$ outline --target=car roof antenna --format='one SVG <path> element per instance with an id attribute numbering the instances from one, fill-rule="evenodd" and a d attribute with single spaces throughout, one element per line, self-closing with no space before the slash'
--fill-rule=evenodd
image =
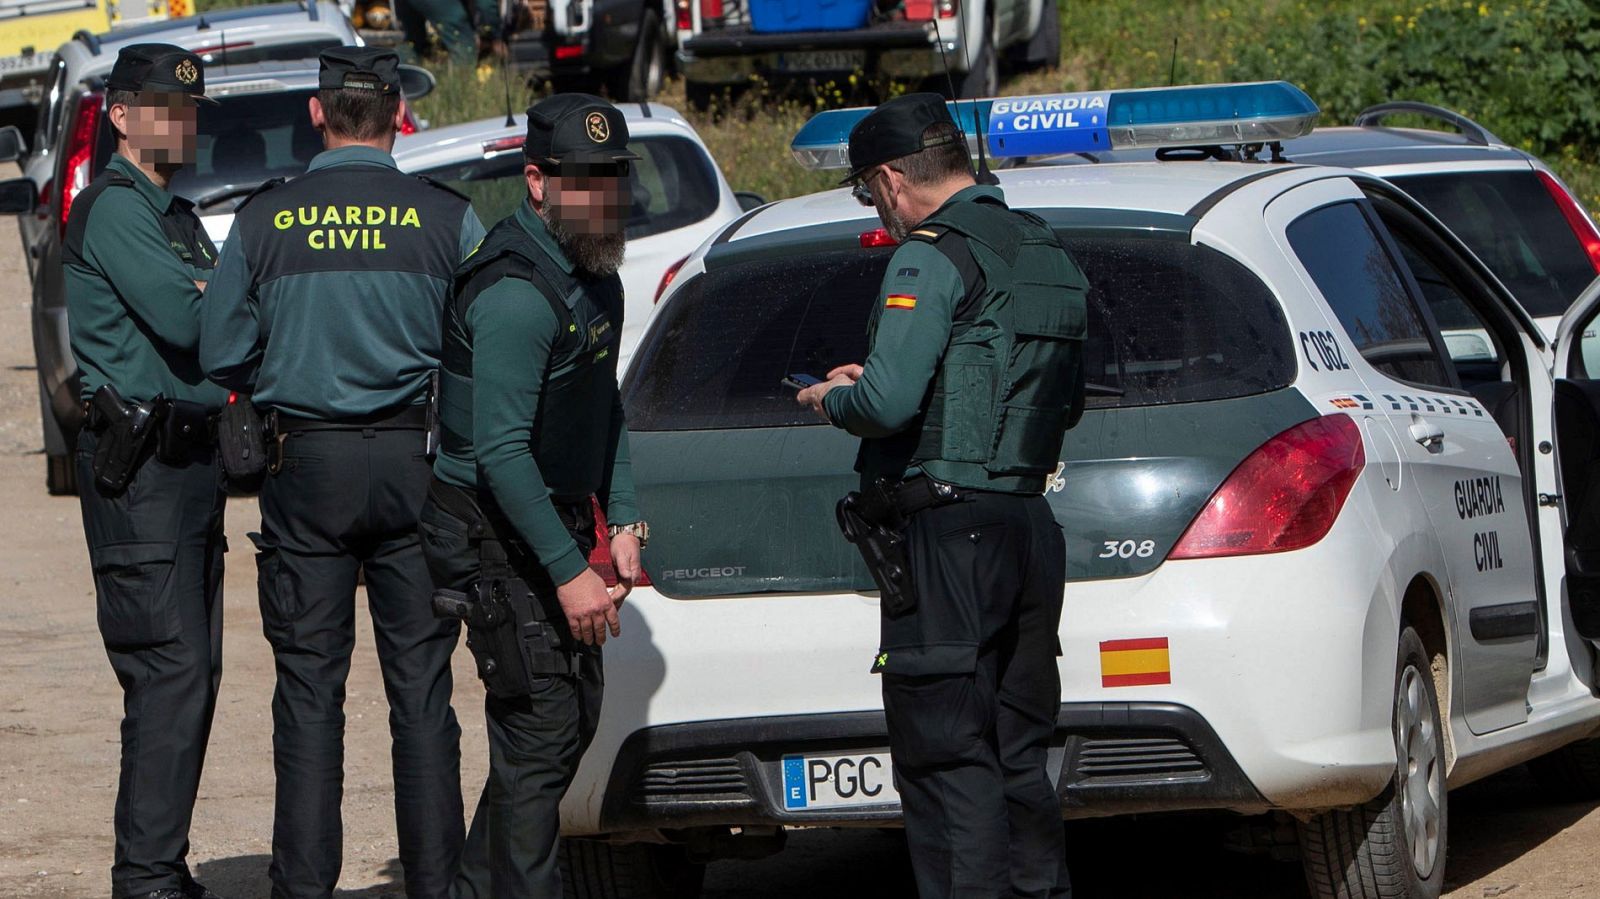
<path id="1" fill-rule="evenodd" d="M 1177 55 L 1179 40 L 1176 35 L 1173 40 L 1173 45 L 1169 70 L 1169 78 L 1168 82 L 1169 86 L 1175 85 L 1175 79 Z"/>
<path id="2" fill-rule="evenodd" d="M 513 112 L 513 107 L 511 99 L 510 80 L 510 58 L 505 58 L 500 61 L 502 71 L 507 117 L 505 127 L 514 127 L 516 123 Z"/>
<path id="3" fill-rule="evenodd" d="M 978 109 L 977 98 L 972 98 L 971 103 L 978 146 L 978 167 L 975 177 L 976 183 L 984 185 L 999 185 L 999 178 L 990 170 L 985 150 L 986 130 Z M 958 34 L 962 37 L 962 46 L 970 75 L 972 69 L 972 61 L 969 42 L 965 40 L 964 15 L 966 4 L 958 4 L 956 9 Z M 947 81 L 951 81 L 949 67 L 946 61 L 946 71 Z M 952 100 L 957 102 L 953 85 L 953 80 L 951 84 Z"/>

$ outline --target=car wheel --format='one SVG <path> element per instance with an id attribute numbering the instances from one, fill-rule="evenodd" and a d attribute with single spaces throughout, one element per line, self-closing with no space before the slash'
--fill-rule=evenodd
<path id="1" fill-rule="evenodd" d="M 1055 68 L 1061 64 L 1060 0 L 1047 0 L 1044 6 L 1038 31 L 1028 42 L 1014 46 L 1008 53 L 1007 61 L 1020 68 L 1033 70 Z"/>
<path id="2" fill-rule="evenodd" d="M 68 432 L 57 417 L 41 378 L 39 382 L 40 411 L 46 459 L 46 484 L 49 495 L 77 495 L 76 467 L 72 448 L 77 434 Z"/>
<path id="3" fill-rule="evenodd" d="M 1445 786 L 1445 738 L 1440 721 L 1438 700 L 1428 658 L 1416 632 L 1407 626 L 1400 636 L 1393 724 L 1398 763 L 1394 778 L 1381 796 L 1359 807 L 1328 812 L 1299 825 L 1299 840 L 1307 885 L 1316 899 L 1436 899 L 1442 892 L 1447 840 L 1447 794 Z"/>
<path id="4" fill-rule="evenodd" d="M 585 839 L 562 839 L 560 849 L 560 859 L 565 899 L 696 899 L 701 895 L 705 870 L 704 863 L 692 861 L 683 846 L 643 843 L 615 844 Z"/>
<path id="5" fill-rule="evenodd" d="M 994 45 L 990 27 L 986 24 L 982 31 L 981 41 L 971 57 L 971 70 L 961 76 L 957 83 L 958 99 L 993 97 L 998 91 L 998 60 Z"/>
<path id="6" fill-rule="evenodd" d="M 47 455 L 47 490 L 50 495 L 59 496 L 77 495 L 78 489 L 74 455 L 70 453 L 62 455 Z"/>
<path id="7" fill-rule="evenodd" d="M 613 98 L 618 101 L 638 102 L 652 99 L 659 94 L 668 69 L 667 39 L 660 13 L 655 8 L 646 8 L 641 19 L 639 36 L 631 62 L 618 68 L 614 73 L 610 87 Z"/>
<path id="8" fill-rule="evenodd" d="M 1529 762 L 1528 766 L 1535 779 L 1550 798 L 1559 801 L 1588 800 L 1600 798 L 1600 739 L 1587 739 L 1563 747 Z"/>

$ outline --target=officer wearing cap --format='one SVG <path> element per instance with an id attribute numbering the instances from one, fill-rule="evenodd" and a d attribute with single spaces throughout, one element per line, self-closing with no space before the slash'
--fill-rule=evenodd
<path id="1" fill-rule="evenodd" d="M 267 415 L 272 473 L 261 490 L 262 527 L 255 536 L 263 628 L 275 654 L 278 677 L 273 706 L 277 792 L 271 873 L 275 897 L 329 897 L 340 875 L 344 688 L 355 638 L 354 597 L 359 573 L 364 575 L 390 713 L 399 851 L 409 897 L 444 896 L 463 841 L 457 724 L 451 704 L 450 658 L 460 625 L 435 619 L 416 525 L 429 479 L 430 385 L 439 362 L 442 312 L 452 273 L 485 233 L 465 196 L 397 169 L 390 151 L 405 114 L 396 53 L 382 48 L 339 47 L 321 53 L 318 94 L 309 100 L 309 114 L 327 146 L 299 179 L 265 186 L 239 207 L 201 317 L 200 363 L 212 380 L 252 396 Z"/>
<path id="2" fill-rule="evenodd" d="M 165 44 L 136 44 L 122 49 L 107 80 L 106 108 L 117 147 L 104 171 L 75 198 L 63 249 L 71 347 L 83 376 L 82 395 L 88 415 L 76 452 L 81 507 L 96 589 L 98 621 L 106 651 L 124 694 L 121 770 L 114 812 L 113 896 L 171 899 L 212 895 L 193 881 L 186 863 L 189 829 L 221 675 L 223 495 L 208 421 L 226 395 L 205 379 L 197 360 L 202 291 L 214 265 L 215 250 L 189 203 L 168 190 L 172 177 L 194 158 L 198 101 L 204 100 L 204 67 L 197 55 Z"/>
<path id="3" fill-rule="evenodd" d="M 1064 538 L 1042 493 L 1060 458 L 1063 436 L 1082 412 L 1085 281 L 1046 223 L 1007 207 L 999 187 L 975 183 L 964 138 L 938 95 L 913 93 L 884 103 L 854 127 L 849 140 L 852 191 L 901 245 L 892 255 L 870 319 L 866 364 L 843 366 L 797 398 L 863 440 L 857 464 L 864 487 L 841 506 L 841 520 L 857 506 L 869 523 L 896 536 L 905 556 L 892 571 L 874 571 L 884 589 L 880 647 L 872 669 L 880 673 L 891 747 L 919 894 L 924 898 L 1068 896 L 1060 807 L 1045 761 L 1061 699 L 1056 659 L 1065 570 Z"/>
<path id="4" fill-rule="evenodd" d="M 442 597 L 455 591 L 469 626 L 468 640 L 487 688 L 486 713 L 492 767 L 469 833 L 455 899 L 562 896 L 556 852 L 560 802 L 596 726 L 602 692 L 600 644 L 621 634 L 617 610 L 640 573 L 640 552 L 649 535 L 635 505 L 625 422 L 616 380 L 618 339 L 623 327 L 623 292 L 617 272 L 624 250 L 623 225 L 630 207 L 628 129 L 619 110 L 596 96 L 564 93 L 529 108 L 524 150 L 528 198 L 512 216 L 497 224 L 459 271 L 446 313 L 442 379 L 442 447 L 422 518 L 430 569 Z M 586 561 L 596 541 L 595 499 L 611 523 L 607 536 L 620 583 L 610 590 Z"/>

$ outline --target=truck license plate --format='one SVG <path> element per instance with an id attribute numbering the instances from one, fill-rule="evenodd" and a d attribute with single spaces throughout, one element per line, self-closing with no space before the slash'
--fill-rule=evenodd
<path id="1" fill-rule="evenodd" d="M 778 70 L 786 72 L 851 72 L 865 67 L 866 61 L 865 51 L 853 50 L 839 51 L 807 51 L 778 54 Z"/>
<path id="2" fill-rule="evenodd" d="M 899 798 L 893 782 L 891 757 L 887 751 L 833 755 L 788 755 L 781 760 L 785 811 L 798 811 L 857 806 L 898 805 Z"/>

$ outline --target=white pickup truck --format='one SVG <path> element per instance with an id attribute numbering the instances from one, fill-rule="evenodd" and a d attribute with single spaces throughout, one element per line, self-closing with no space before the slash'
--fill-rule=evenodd
<path id="1" fill-rule="evenodd" d="M 963 98 L 995 95 L 1001 64 L 1038 68 L 1057 64 L 1060 54 L 1060 0 L 874 0 L 863 26 L 852 28 L 807 28 L 802 25 L 812 6 L 802 0 L 676 0 L 689 20 L 677 57 L 691 103 L 703 106 L 726 88 L 748 83 L 751 78 L 844 79 L 857 72 L 916 84 Z M 760 21 L 759 10 L 778 20 L 773 28 Z M 802 23 L 801 28 L 791 28 L 783 22 Z"/>

